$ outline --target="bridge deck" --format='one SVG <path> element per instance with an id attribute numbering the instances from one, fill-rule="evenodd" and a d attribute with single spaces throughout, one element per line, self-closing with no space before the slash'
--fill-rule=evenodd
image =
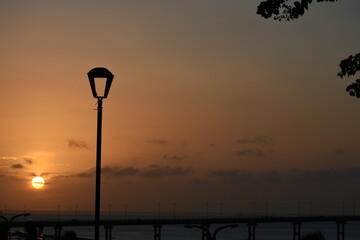
<path id="1" fill-rule="evenodd" d="M 217 224 L 240 223 L 276 223 L 287 222 L 291 223 L 302 222 L 339 222 L 360 221 L 360 216 L 309 216 L 307 217 L 256 217 L 234 218 L 201 218 L 167 219 L 129 219 L 107 220 L 101 220 L 99 225 L 106 226 L 136 225 L 171 225 L 194 224 Z M 58 226 L 94 226 L 95 223 L 94 220 L 68 220 L 58 221 L 54 220 L 52 221 L 33 221 L 36 225 L 40 225 L 45 227 Z M 24 222 L 14 222 L 13 225 L 15 227 L 19 227 L 23 226 Z"/>

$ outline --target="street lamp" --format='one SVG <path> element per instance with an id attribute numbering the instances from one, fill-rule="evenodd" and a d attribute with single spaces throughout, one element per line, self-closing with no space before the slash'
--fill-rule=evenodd
<path id="1" fill-rule="evenodd" d="M 238 226 L 238 224 L 232 224 L 221 226 L 216 229 L 215 230 L 212 235 L 208 227 L 209 225 L 206 226 L 202 225 L 199 226 L 197 225 L 188 224 L 183 227 L 190 229 L 195 228 L 197 228 L 201 230 L 206 233 L 206 240 L 216 240 L 216 236 L 218 233 L 220 231 L 226 228 L 237 228 Z"/>
<path id="2" fill-rule="evenodd" d="M 5 239 L 10 239 L 10 230 L 12 226 L 12 223 L 15 219 L 16 218 L 23 216 L 25 217 L 30 216 L 30 213 L 24 213 L 22 214 L 14 215 L 14 216 L 9 219 L 11 220 L 9 220 L 4 216 L 0 215 L 0 218 L 4 220 L 6 224 L 6 230 L 5 228 L 6 234 Z"/>
<path id="3" fill-rule="evenodd" d="M 102 126 L 102 102 L 103 98 L 107 98 L 111 85 L 114 75 L 107 69 L 102 67 L 98 67 L 93 69 L 88 72 L 88 76 L 92 92 L 94 98 L 97 98 L 98 102 L 97 103 L 98 108 L 97 109 L 98 113 L 97 116 L 97 139 L 96 162 L 96 178 L 95 201 L 95 240 L 99 240 L 100 213 L 100 193 L 101 171 L 101 148 Z"/>

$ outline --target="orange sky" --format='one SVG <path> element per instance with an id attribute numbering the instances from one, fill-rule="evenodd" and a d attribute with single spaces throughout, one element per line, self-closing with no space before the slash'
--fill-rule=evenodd
<path id="1" fill-rule="evenodd" d="M 160 203 L 167 207 L 176 202 L 180 210 L 195 210 L 207 203 L 216 211 L 221 202 L 227 211 L 250 211 L 253 202 L 271 202 L 275 211 L 295 211 L 297 201 L 323 203 L 330 208 L 343 201 L 360 203 L 360 196 L 354 187 L 360 182 L 358 127 L 360 116 L 358 100 L 347 95 L 344 89 L 350 81 L 336 78 L 339 61 L 359 51 L 358 14 L 359 4 L 357 0 L 334 3 L 313 4 L 308 12 L 298 21 L 281 23 L 260 18 L 256 13 L 257 1 L 155 1 L 109 1 L 102 3 L 95 1 L 20 1 L 0 2 L 0 65 L 0 88 L 2 99 L 0 103 L 0 188 L 0 209 L 22 209 L 26 204 L 29 209 L 56 209 L 59 204 L 67 209 L 77 204 L 84 210 L 93 208 L 96 131 L 96 101 L 92 96 L 86 73 L 94 67 L 102 66 L 108 68 L 115 76 L 108 99 L 104 100 L 103 131 L 103 163 L 102 202 L 105 209 L 108 204 L 120 211 L 126 203 L 133 210 L 153 210 Z M 32 176 L 43 176 L 47 183 L 41 191 L 31 188 Z"/>

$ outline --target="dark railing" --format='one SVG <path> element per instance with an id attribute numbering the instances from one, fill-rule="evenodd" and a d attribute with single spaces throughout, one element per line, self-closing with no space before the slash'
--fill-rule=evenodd
<path id="1" fill-rule="evenodd" d="M 102 220 L 99 224 L 105 228 L 105 240 L 111 240 L 112 236 L 112 229 L 114 226 L 149 225 L 154 227 L 154 240 L 161 240 L 161 228 L 165 225 L 178 225 L 197 224 L 203 226 L 208 226 L 214 224 L 231 224 L 235 223 L 240 224 L 247 224 L 249 232 L 248 237 L 249 240 L 255 240 L 255 228 L 257 224 L 266 223 L 289 223 L 293 224 L 293 240 L 299 240 L 301 237 L 301 224 L 307 222 L 333 222 L 337 224 L 337 240 L 344 240 L 345 236 L 344 229 L 346 222 L 360 221 L 360 216 L 306 216 L 302 217 L 262 217 L 216 218 L 195 218 L 173 219 L 126 219 Z M 75 226 L 94 226 L 94 220 L 65 220 L 61 221 L 57 220 L 51 221 L 33 221 L 34 224 L 41 227 L 53 227 L 55 231 L 53 236 L 56 238 L 61 236 L 61 231 L 62 227 Z M 22 227 L 26 224 L 23 222 L 17 222 L 12 225 L 15 227 Z M 203 236 L 203 240 L 207 238 Z"/>

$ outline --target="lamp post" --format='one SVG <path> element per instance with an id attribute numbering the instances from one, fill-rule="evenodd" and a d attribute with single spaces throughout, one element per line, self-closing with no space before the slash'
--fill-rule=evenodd
<path id="1" fill-rule="evenodd" d="M 238 224 L 232 224 L 221 226 L 216 229 L 215 230 L 212 235 L 208 227 L 206 227 L 202 225 L 196 225 L 188 224 L 183 227 L 191 229 L 193 228 L 197 228 L 201 230 L 206 233 L 206 240 L 216 240 L 216 236 L 218 233 L 220 231 L 226 228 L 237 228 L 238 226 Z"/>
<path id="2" fill-rule="evenodd" d="M 97 98 L 97 107 L 98 105 L 97 112 L 98 110 L 97 117 L 97 139 L 96 162 L 96 177 L 95 200 L 95 240 L 99 240 L 100 213 L 100 196 L 101 174 L 101 156 L 102 122 L 102 100 L 107 97 L 109 92 L 114 75 L 107 69 L 102 67 L 98 67 L 93 69 L 88 72 L 88 76 L 92 92 L 94 98 Z"/>
<path id="3" fill-rule="evenodd" d="M 0 215 L 0 218 L 4 220 L 6 224 L 6 230 L 5 228 L 6 234 L 5 239 L 10 239 L 10 230 L 12 226 L 12 222 L 17 218 L 23 216 L 25 217 L 30 216 L 30 213 L 25 213 L 21 214 L 15 215 L 14 216 L 9 219 L 11 220 L 9 220 L 4 216 Z"/>

